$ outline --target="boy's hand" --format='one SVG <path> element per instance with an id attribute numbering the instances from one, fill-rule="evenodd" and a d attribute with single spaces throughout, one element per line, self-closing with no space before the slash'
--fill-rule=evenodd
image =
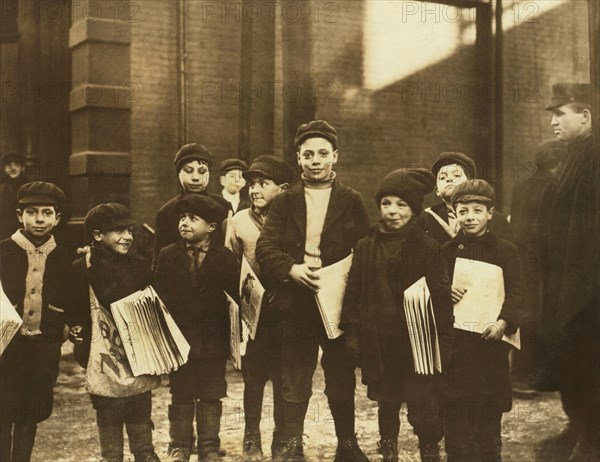
<path id="1" fill-rule="evenodd" d="M 82 331 L 82 326 L 72 326 L 69 332 L 69 339 L 72 343 L 76 344 L 80 344 L 83 342 Z"/>
<path id="2" fill-rule="evenodd" d="M 482 337 L 486 340 L 501 340 L 504 334 L 505 330 L 507 326 L 507 321 L 500 319 L 486 328 L 482 334 Z"/>
<path id="3" fill-rule="evenodd" d="M 317 281 L 321 278 L 314 272 L 316 271 L 312 271 L 306 263 L 301 264 L 294 264 L 288 273 L 291 278 L 298 284 L 315 292 L 318 292 L 320 286 Z"/>
<path id="4" fill-rule="evenodd" d="M 451 295 L 453 303 L 455 304 L 459 302 L 467 291 L 467 289 L 462 289 L 452 286 L 451 289 Z"/>

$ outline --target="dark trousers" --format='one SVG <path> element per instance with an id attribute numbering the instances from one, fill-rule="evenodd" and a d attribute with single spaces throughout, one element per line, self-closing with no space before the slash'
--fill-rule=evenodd
<path id="1" fill-rule="evenodd" d="M 190 357 L 187 363 L 182 366 L 176 371 L 169 374 L 170 388 L 173 404 L 192 404 L 197 400 L 208 402 L 215 402 L 226 396 L 227 384 L 225 379 L 227 358 L 206 358 Z"/>
<path id="2" fill-rule="evenodd" d="M 439 443 L 443 435 L 442 422 L 439 416 L 439 407 L 436 402 L 407 402 L 408 420 L 420 441 L 430 443 Z M 382 440 L 397 440 L 400 428 L 400 410 L 403 403 L 390 401 L 378 401 L 378 418 L 380 435 Z"/>

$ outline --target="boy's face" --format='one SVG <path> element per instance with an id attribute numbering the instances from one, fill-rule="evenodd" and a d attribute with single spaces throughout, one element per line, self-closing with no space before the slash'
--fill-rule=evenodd
<path id="1" fill-rule="evenodd" d="M 133 230 L 132 226 L 126 226 L 103 232 L 96 230 L 94 232 L 94 239 L 101 244 L 102 247 L 122 255 L 126 255 L 128 252 L 133 242 Z"/>
<path id="2" fill-rule="evenodd" d="M 187 212 L 181 214 L 178 227 L 180 235 L 184 240 L 190 243 L 198 243 L 206 240 L 209 236 L 216 228 L 216 223 L 209 223 L 199 216 L 192 213 Z"/>
<path id="3" fill-rule="evenodd" d="M 259 209 L 264 209 L 271 203 L 273 199 L 287 188 L 287 183 L 280 185 L 278 185 L 272 180 L 262 176 L 255 176 L 249 182 L 249 195 L 252 202 L 253 206 Z"/>
<path id="4" fill-rule="evenodd" d="M 466 235 L 473 236 L 482 236 L 487 231 L 488 221 L 492 218 L 493 212 L 493 207 L 488 209 L 488 206 L 479 202 L 467 202 L 465 203 L 458 203 L 456 206 L 456 211 L 457 219 L 461 228 Z"/>
<path id="5" fill-rule="evenodd" d="M 203 161 L 194 160 L 184 164 L 181 169 L 178 175 L 179 180 L 182 187 L 186 193 L 198 193 L 204 191 L 208 184 L 210 176 L 209 171 L 208 164 Z"/>
<path id="6" fill-rule="evenodd" d="M 436 187 L 435 191 L 437 196 L 442 198 L 446 202 L 450 202 L 452 194 L 456 186 L 464 182 L 468 179 L 462 166 L 457 164 L 450 164 L 442 167 L 438 172 L 436 179 Z"/>
<path id="7" fill-rule="evenodd" d="M 396 231 L 402 228 L 407 224 L 408 224 L 414 215 L 409 205 L 402 199 L 396 196 L 384 196 L 380 201 L 380 208 L 381 216 L 388 231 Z"/>
<path id="8" fill-rule="evenodd" d="M 236 194 L 245 186 L 246 182 L 242 175 L 242 170 L 238 169 L 230 170 L 220 177 L 220 183 L 228 193 L 232 194 Z"/>
<path id="9" fill-rule="evenodd" d="M 298 165 L 302 167 L 303 172 L 309 180 L 316 181 L 325 181 L 329 178 L 333 169 L 333 165 L 337 162 L 338 156 L 338 151 L 333 149 L 332 144 L 324 138 L 318 137 L 306 139 L 301 145 L 298 152 Z"/>
<path id="10" fill-rule="evenodd" d="M 21 174 L 24 168 L 24 166 L 23 165 L 16 162 L 9 162 L 4 164 L 4 171 L 7 176 L 12 179 L 17 179 Z"/>
<path id="11" fill-rule="evenodd" d="M 586 123 L 589 118 L 587 111 L 577 112 L 573 109 L 571 105 L 567 104 L 552 110 L 551 126 L 557 139 L 561 141 L 568 142 L 574 139 L 589 128 L 589 124 Z"/>
<path id="12" fill-rule="evenodd" d="M 22 210 L 17 208 L 17 217 L 19 221 L 23 226 L 24 230 L 27 235 L 35 240 L 43 240 L 53 229 L 60 221 L 61 215 L 58 213 L 53 205 L 27 205 Z"/>

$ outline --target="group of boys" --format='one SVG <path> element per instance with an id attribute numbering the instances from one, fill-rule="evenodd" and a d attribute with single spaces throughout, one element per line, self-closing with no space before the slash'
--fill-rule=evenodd
<path id="1" fill-rule="evenodd" d="M 84 225 L 92 244 L 72 266 L 70 252 L 55 241 L 51 232 L 59 222 L 65 194 L 53 184 L 37 181 L 21 185 L 17 195 L 17 217 L 22 227 L 2 243 L 1 286 L 23 319 L 23 325 L 2 356 L 0 390 L 3 409 L 0 431 L 0 461 L 29 461 L 38 424 L 52 413 L 52 391 L 57 377 L 61 343 L 69 336 L 78 348 L 75 353 L 86 370 L 86 381 L 96 413 L 102 457 L 105 462 L 123 461 L 123 426 L 128 431 L 130 448 L 137 462 L 157 462 L 152 440 L 151 391 L 160 383 L 150 376 L 134 377 L 127 368 L 122 342 L 111 342 L 107 354 L 121 366 L 126 381 L 93 388 L 102 363 L 93 360 L 94 344 L 91 340 L 95 322 L 108 340 L 118 334 L 105 318 L 111 303 L 153 283 L 191 346 L 188 363 L 169 375 L 172 399 L 169 409 L 169 461 L 187 462 L 195 448 L 201 461 L 223 461 L 219 435 L 223 399 L 226 395 L 226 363 L 229 353 L 229 322 L 224 291 L 237 300 L 240 261 L 243 254 L 266 288 L 257 336 L 249 342 L 243 366 L 245 425 L 243 445 L 244 460 L 262 460 L 260 425 L 264 389 L 268 380 L 273 381 L 275 425 L 271 450 L 275 461 L 303 461 L 304 422 L 312 389 L 312 380 L 321 347 L 326 391 L 337 438 L 335 461 L 368 462 L 356 439 L 354 397 L 356 380 L 354 355 L 344 336 L 328 339 L 314 295 L 320 288 L 319 270 L 349 256 L 358 242 L 369 230 L 369 220 L 361 194 L 339 182 L 333 168 L 338 160 L 338 134 L 328 122 L 318 120 L 299 126 L 295 139 L 302 178 L 293 185 L 294 173 L 289 165 L 269 154 L 258 157 L 248 166 L 234 161 L 222 171 L 222 184 L 226 191 L 217 199 L 200 188 L 187 190 L 162 207 L 161 227 L 170 235 L 155 246 L 155 273 L 131 251 L 133 219 L 121 204 L 100 204 L 88 212 Z M 417 219 L 424 231 L 444 246 L 445 264 L 451 277 L 456 256 L 492 263 L 503 268 L 507 296 L 498 320 L 477 341 L 463 333 L 454 344 L 444 398 L 459 409 L 458 417 L 446 422 L 446 450 L 450 460 L 500 461 L 502 413 L 511 409 L 507 350 L 498 346 L 503 334 L 514 332 L 519 324 L 520 276 L 514 247 L 502 238 L 509 236 L 507 221 L 493 212 L 494 190 L 483 180 L 477 180 L 474 162 L 462 153 L 442 153 L 432 167 L 441 204 L 427 210 Z M 206 148 L 187 144 L 175 155 L 177 175 L 187 169 L 208 166 Z M 578 448 L 586 454 L 596 451 L 594 435 L 581 422 L 597 425 L 592 416 L 576 408 Z M 239 176 L 248 183 L 251 207 L 244 209 L 235 187 L 228 190 L 228 179 L 240 185 Z M 440 461 L 439 451 L 431 451 L 421 457 L 428 462 Z M 464 294 L 464 288 L 452 287 L 452 299 L 456 304 Z M 501 250 L 492 256 L 486 250 L 492 245 Z M 398 452 L 389 454 L 389 461 L 398 460 Z M 465 409 L 475 402 L 476 412 Z M 584 319 L 593 315 L 586 307 Z"/>

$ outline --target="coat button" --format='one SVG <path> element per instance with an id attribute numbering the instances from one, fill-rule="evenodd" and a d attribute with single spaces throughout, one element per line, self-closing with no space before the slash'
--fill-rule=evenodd
<path id="1" fill-rule="evenodd" d="M 462 244 L 461 243 L 458 247 L 458 249 L 463 250 L 464 249 L 464 245 Z"/>
<path id="2" fill-rule="evenodd" d="M 36 289 L 31 289 L 31 294 L 35 294 L 36 293 Z"/>
<path id="3" fill-rule="evenodd" d="M 29 310 L 31 311 L 28 311 L 28 316 L 32 316 L 34 315 L 34 311 L 33 310 Z"/>

